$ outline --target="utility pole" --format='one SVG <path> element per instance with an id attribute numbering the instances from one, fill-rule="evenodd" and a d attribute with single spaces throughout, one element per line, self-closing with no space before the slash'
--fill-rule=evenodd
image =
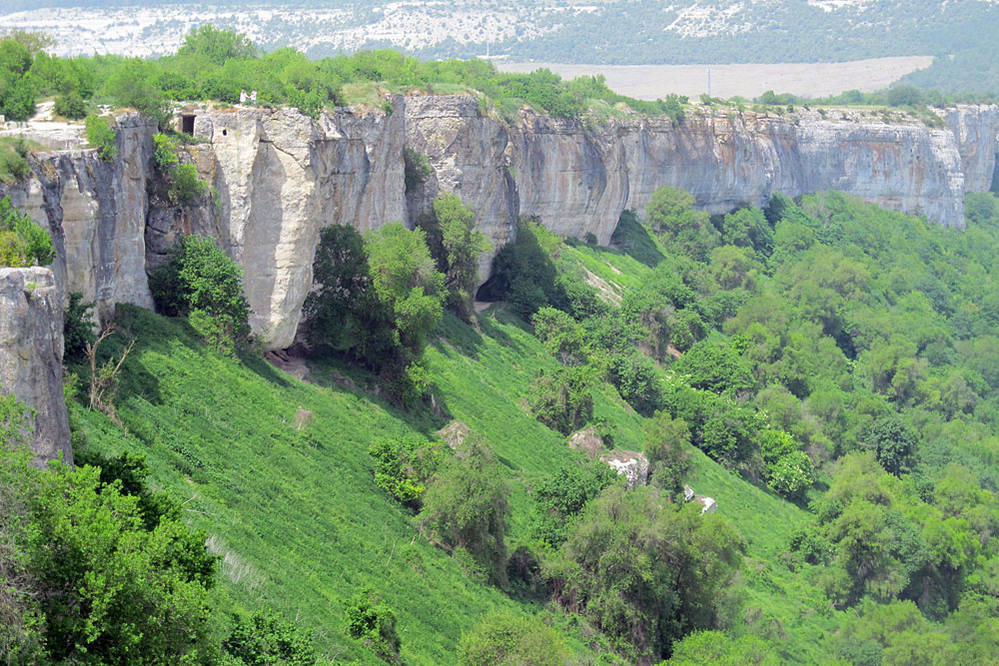
<path id="1" fill-rule="evenodd" d="M 710 66 L 707 70 L 707 92 L 709 99 L 712 95 L 711 94 L 711 73 Z"/>

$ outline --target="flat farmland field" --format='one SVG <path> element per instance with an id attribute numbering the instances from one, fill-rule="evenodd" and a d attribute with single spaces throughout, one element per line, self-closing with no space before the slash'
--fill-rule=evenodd
<path id="1" fill-rule="evenodd" d="M 834 95 L 852 89 L 868 92 L 886 87 L 906 74 L 929 66 L 933 59 L 927 55 L 870 59 L 837 63 L 734 64 L 724 65 L 577 65 L 546 63 L 517 63 L 497 61 L 496 65 L 501 71 L 526 72 L 545 67 L 567 79 L 585 75 L 604 74 L 609 87 L 618 93 L 639 99 L 652 100 L 674 92 L 694 98 L 708 91 L 709 70 L 712 96 L 726 98 L 736 96 L 754 98 L 768 90 L 812 97 Z"/>

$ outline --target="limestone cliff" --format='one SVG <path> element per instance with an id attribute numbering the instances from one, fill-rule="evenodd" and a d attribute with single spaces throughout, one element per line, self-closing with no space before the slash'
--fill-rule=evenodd
<path id="1" fill-rule="evenodd" d="M 101 316 L 107 316 L 118 302 L 132 303 L 146 307 L 152 306 L 146 274 L 145 235 L 148 198 L 149 164 L 153 127 L 135 113 L 118 117 L 117 145 L 119 158 L 110 162 L 101 161 L 94 150 L 74 150 L 36 153 L 31 157 L 32 177 L 10 186 L 0 185 L 0 195 L 8 194 L 16 205 L 36 222 L 50 229 L 58 255 L 52 267 L 57 285 L 63 295 L 71 291 L 83 292 L 85 300 L 94 301 Z"/>
<path id="2" fill-rule="evenodd" d="M 882 117 L 849 110 L 807 111 L 781 115 L 699 109 L 682 121 L 634 117 L 599 121 L 558 120 L 523 109 L 512 121 L 487 114 L 473 95 L 394 97 L 391 114 L 381 109 L 343 109 L 312 119 L 287 109 L 188 107 L 196 142 L 186 147 L 181 160 L 193 161 L 212 188 L 212 197 L 183 209 L 157 199 L 149 158 L 151 128 L 133 114 L 118 118 L 119 159 L 105 164 L 89 149 L 36 154 L 32 159 L 33 177 L 13 186 L 1 186 L 34 220 L 51 227 L 60 255 L 54 270 L 60 288 L 81 291 L 105 313 L 116 301 L 150 305 L 146 276 L 181 233 L 212 235 L 244 268 L 246 291 L 253 310 L 252 327 L 268 349 L 290 346 L 299 327 L 301 306 L 311 286 L 311 266 L 321 227 L 338 223 L 369 231 L 395 219 L 411 223 L 439 192 L 456 192 L 477 214 L 478 224 L 497 249 L 514 235 L 519 216 L 533 216 L 560 235 L 580 237 L 592 232 L 602 244 L 608 242 L 624 208 L 642 211 L 656 187 L 667 185 L 691 190 L 701 208 L 721 213 L 743 203 L 762 205 L 774 191 L 792 195 L 837 188 L 893 209 L 920 213 L 946 226 L 963 227 L 963 193 L 988 189 L 993 181 L 999 132 L 999 107 L 965 106 L 943 112 L 939 128 L 899 115 Z M 417 191 L 405 192 L 403 151 L 406 146 L 427 157 L 432 175 Z M 483 278 L 490 259 L 486 255 L 481 264 Z"/>
<path id="3" fill-rule="evenodd" d="M 888 121 L 835 111 L 833 119 L 812 111 L 789 115 L 702 111 L 676 124 L 667 118 L 616 120 L 593 126 L 584 121 L 553 118 L 524 110 L 515 124 L 508 125 L 482 115 L 476 98 L 469 96 L 410 98 L 407 108 L 407 144 L 426 155 L 434 170 L 427 199 L 439 190 L 456 192 L 479 213 L 481 226 L 499 243 L 505 242 L 518 215 L 531 215 L 560 235 L 580 237 L 593 232 L 601 243 L 608 242 L 623 208 L 643 210 L 657 186 L 667 185 L 692 191 L 700 207 L 719 214 L 742 204 L 761 205 L 776 191 L 792 196 L 831 189 L 843 190 L 892 209 L 918 213 L 947 226 L 963 227 L 964 164 L 975 171 L 969 190 L 982 191 L 990 185 L 999 123 L 996 107 L 965 107 L 949 113 L 950 128 L 932 128 L 914 121 Z"/>
<path id="4" fill-rule="evenodd" d="M 35 462 L 42 463 L 56 458 L 61 454 L 66 462 L 72 463 L 69 424 L 62 383 L 63 327 L 62 299 L 52 271 L 47 268 L 0 268 L 0 395 L 13 395 L 21 402 L 34 410 L 31 446 L 35 454 Z"/>
<path id="5" fill-rule="evenodd" d="M 232 257 L 244 267 L 244 285 L 251 308 L 251 327 L 271 348 L 289 347 L 299 324 L 301 307 L 311 286 L 313 260 L 321 226 L 346 223 L 364 231 L 378 228 L 389 221 L 405 221 L 403 174 L 404 113 L 340 111 L 314 120 L 290 110 L 234 109 L 198 114 L 194 127 L 195 137 L 207 143 L 192 147 L 199 165 L 215 191 L 215 205 L 203 211 L 215 221 L 193 220 L 204 232 L 215 230 Z"/>

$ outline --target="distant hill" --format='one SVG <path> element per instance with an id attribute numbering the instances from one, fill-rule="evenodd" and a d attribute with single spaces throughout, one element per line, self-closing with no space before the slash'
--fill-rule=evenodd
<path id="1" fill-rule="evenodd" d="M 267 50 L 291 45 L 314 57 L 363 48 L 395 47 L 424 58 L 503 56 L 516 61 L 532 60 L 585 64 L 698 64 L 801 62 L 835 62 L 885 56 L 966 54 L 961 62 L 977 62 L 989 55 L 993 36 L 999 33 L 999 8 L 994 0 L 749 0 L 739 3 L 716 0 L 677 0 L 673 2 L 595 0 L 584 5 L 563 0 L 529 0 L 513 5 L 487 0 L 461 0 L 451 3 L 328 0 L 324 2 L 284 0 L 249 7 L 235 0 L 218 0 L 210 5 L 156 0 L 137 6 L 134 0 L 94 0 L 82 9 L 80 0 L 8 0 L 6 14 L 0 16 L 0 26 L 47 30 L 58 36 L 61 53 L 113 52 L 155 57 L 172 51 L 189 28 L 207 22 L 245 32 Z M 913 80 L 920 85 L 943 88 L 957 83 L 942 59 L 940 67 Z M 994 85 L 978 75 L 956 79 L 967 89 L 985 91 Z"/>

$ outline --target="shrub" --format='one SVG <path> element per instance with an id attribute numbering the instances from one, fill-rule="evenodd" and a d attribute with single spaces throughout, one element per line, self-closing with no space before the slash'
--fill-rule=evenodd
<path id="1" fill-rule="evenodd" d="M 111 127 L 107 118 L 98 116 L 88 116 L 85 121 L 85 136 L 90 145 L 97 149 L 99 155 L 102 160 L 109 161 L 116 159 L 117 155 L 117 131 Z"/>
<path id="2" fill-rule="evenodd" d="M 288 622 L 273 614 L 257 611 L 249 616 L 234 615 L 232 632 L 222 643 L 223 652 L 229 657 L 240 660 L 238 663 L 248 666 L 263 666 L 273 664 L 279 664 L 291 666 L 312 666 L 317 663 L 310 633 L 294 623 Z"/>
<path id="3" fill-rule="evenodd" d="M 153 162 L 157 169 L 164 175 L 169 175 L 178 163 L 177 150 L 176 143 L 169 137 L 161 133 L 153 134 Z"/>
<path id="4" fill-rule="evenodd" d="M 763 432 L 759 439 L 760 450 L 765 464 L 764 478 L 769 486 L 775 491 L 788 498 L 799 498 L 814 481 L 813 464 L 807 454 L 800 450 L 793 437 L 785 431 L 769 429 Z"/>
<path id="5" fill-rule="evenodd" d="M 87 346 L 95 342 L 95 338 L 93 331 L 92 310 L 95 304 L 91 302 L 84 302 L 82 292 L 70 292 L 69 300 L 64 317 L 64 358 L 71 360 L 82 360 L 85 355 Z"/>
<path id="6" fill-rule="evenodd" d="M 28 176 L 31 172 L 30 166 L 27 157 L 29 150 L 28 144 L 22 136 L 14 139 L 8 138 L 0 139 L 0 181 L 12 183 L 22 180 Z"/>
<path id="7" fill-rule="evenodd" d="M 207 184 L 200 177 L 193 163 L 179 164 L 174 170 L 169 180 L 168 195 L 170 202 L 176 205 L 188 205 L 204 197 L 207 191 Z"/>
<path id="8" fill-rule="evenodd" d="M 475 443 L 462 457 L 454 456 L 443 461 L 423 496 L 423 510 L 420 514 L 420 524 L 424 532 L 451 552 L 464 548 L 478 563 L 486 567 L 495 582 L 504 583 L 506 548 L 504 541 L 509 513 L 508 490 L 490 452 Z"/>
<path id="9" fill-rule="evenodd" d="M 651 359 L 635 350 L 625 353 L 615 354 L 611 357 L 608 369 L 608 379 L 617 389 L 622 398 L 638 413 L 648 417 L 664 406 L 662 383 Z"/>
<path id="10" fill-rule="evenodd" d="M 436 469 L 440 455 L 440 446 L 413 436 L 399 439 L 380 439 L 370 446 L 369 452 L 376 461 L 374 478 L 377 486 L 390 493 L 397 500 L 415 510 L 419 510 L 422 496 L 426 488 L 426 482 Z"/>
<path id="11" fill-rule="evenodd" d="M 545 625 L 539 618 L 518 616 L 509 611 L 499 610 L 490 613 L 477 623 L 470 633 L 463 635 L 458 651 L 458 666 L 519 666 L 529 664 L 533 666 L 563 666 L 569 663 L 569 652 L 564 640 L 555 630 Z"/>
<path id="12" fill-rule="evenodd" d="M 35 224 L 26 214 L 22 214 L 12 203 L 8 195 L 0 199 L 0 259 L 1 265 L 14 267 L 38 265 L 42 266 L 51 264 L 56 255 L 49 231 Z"/>
<path id="13" fill-rule="evenodd" d="M 242 269 L 223 252 L 212 239 L 195 236 L 185 236 L 179 243 L 170 249 L 168 261 L 150 275 L 150 288 L 159 311 L 172 316 L 188 316 L 191 324 L 218 351 L 229 354 L 235 345 L 245 342 L 249 334 L 248 318 L 250 309 L 243 292 Z"/>
<path id="14" fill-rule="evenodd" d="M 529 411 L 536 419 L 550 428 L 566 435 L 580 428 L 592 419 L 593 411 L 593 400 L 591 390 L 591 369 L 583 367 L 568 368 L 561 367 L 549 372 L 541 370 L 530 389 L 528 397 Z"/>
<path id="15" fill-rule="evenodd" d="M 544 307 L 537 310 L 532 319 L 536 335 L 542 342 L 546 350 L 558 359 L 563 365 L 576 366 L 586 364 L 589 350 L 586 338 L 586 332 L 582 325 L 565 312 L 551 307 Z"/>
<path id="16" fill-rule="evenodd" d="M 407 145 L 404 149 L 404 175 L 405 189 L 406 193 L 414 192 L 424 184 L 431 174 L 432 170 L 426 157 Z"/>
<path id="17" fill-rule="evenodd" d="M 375 651 L 378 656 L 389 663 L 400 663 L 400 641 L 395 628 L 396 620 L 394 612 L 383 603 L 380 596 L 370 591 L 363 591 L 355 596 L 345 607 L 345 632 L 352 637 L 358 639 Z"/>
<path id="18" fill-rule="evenodd" d="M 82 97 L 76 91 L 72 91 L 59 95 L 56 99 L 54 105 L 54 112 L 58 115 L 70 119 L 83 119 L 86 115 L 86 106 Z"/>

